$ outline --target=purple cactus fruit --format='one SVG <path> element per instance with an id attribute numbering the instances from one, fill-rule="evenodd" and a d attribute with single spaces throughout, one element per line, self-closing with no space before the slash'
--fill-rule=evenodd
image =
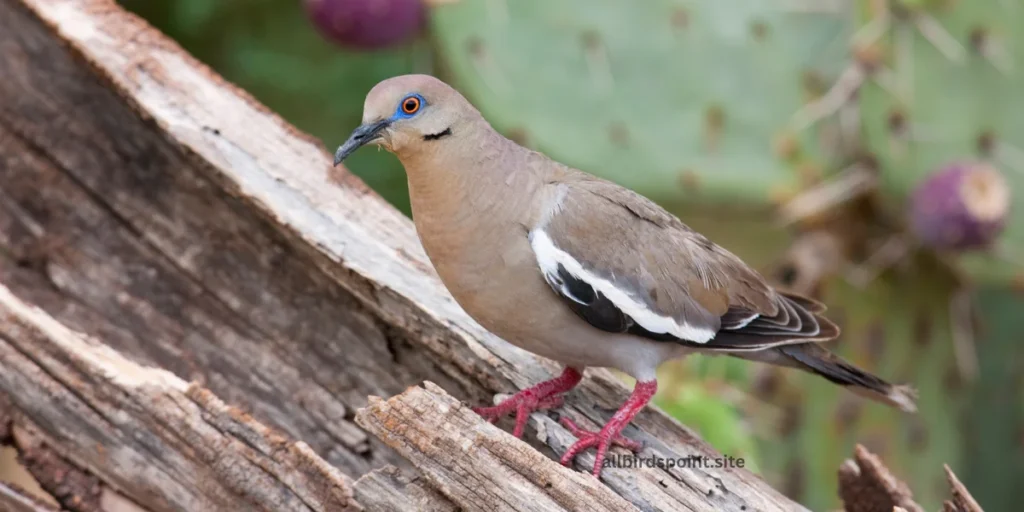
<path id="1" fill-rule="evenodd" d="M 948 165 L 926 178 L 911 195 L 910 226 L 917 238 L 926 246 L 943 251 L 962 251 L 989 247 L 1003 230 L 1010 208 L 1011 199 L 1009 186 L 1001 173 L 989 164 L 974 162 L 961 162 Z"/>
<path id="2" fill-rule="evenodd" d="M 361 49 L 375 49 L 394 45 L 411 39 L 423 26 L 426 18 L 425 8 L 422 0 L 304 0 L 307 14 L 320 33 L 326 38 L 343 46 Z"/>

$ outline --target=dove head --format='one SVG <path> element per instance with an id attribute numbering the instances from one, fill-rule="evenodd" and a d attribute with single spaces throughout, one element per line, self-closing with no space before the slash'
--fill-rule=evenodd
<path id="1" fill-rule="evenodd" d="M 354 151 L 366 144 L 378 145 L 397 155 L 400 159 L 413 154 L 438 149 L 458 138 L 469 124 L 482 120 L 478 111 L 469 104 L 457 91 L 438 79 L 425 75 L 404 75 L 384 80 L 371 89 L 365 100 L 362 123 L 336 152 L 334 162 L 337 166 Z"/>

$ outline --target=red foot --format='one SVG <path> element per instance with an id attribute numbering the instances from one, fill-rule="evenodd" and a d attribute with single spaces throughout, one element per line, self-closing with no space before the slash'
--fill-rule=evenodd
<path id="1" fill-rule="evenodd" d="M 578 439 L 562 457 L 561 462 L 566 465 L 581 451 L 591 447 L 598 446 L 601 442 L 610 441 L 611 445 L 619 446 L 627 449 L 633 452 L 637 452 L 642 448 L 642 444 L 636 441 L 631 440 L 619 434 L 614 434 L 614 438 L 610 432 L 601 431 L 597 432 L 584 429 L 579 426 L 569 418 L 562 418 L 560 423 L 572 432 Z"/>
<path id="2" fill-rule="evenodd" d="M 647 382 L 638 382 L 631 396 L 599 432 L 594 432 L 582 429 L 566 417 L 560 422 L 575 435 L 578 439 L 563 455 L 560 460 L 563 465 L 569 466 L 574 458 L 584 450 L 593 447 L 597 447 L 597 452 L 593 469 L 593 475 L 599 478 L 606 454 L 610 446 L 615 445 L 636 452 L 643 448 L 641 444 L 620 435 L 621 431 L 650 400 L 657 390 L 657 384 L 654 380 Z"/>
<path id="3" fill-rule="evenodd" d="M 520 391 L 511 397 L 492 407 L 478 407 L 472 409 L 491 423 L 515 411 L 516 422 L 513 434 L 516 438 L 521 438 L 529 416 L 533 411 L 561 406 L 563 399 L 562 395 L 577 385 L 582 380 L 582 373 L 575 368 L 567 367 L 560 376 Z"/>

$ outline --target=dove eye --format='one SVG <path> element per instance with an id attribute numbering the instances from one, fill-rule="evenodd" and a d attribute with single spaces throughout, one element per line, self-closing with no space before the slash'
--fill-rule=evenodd
<path id="1" fill-rule="evenodd" d="M 419 111 L 422 105 L 421 99 L 417 96 L 411 96 L 404 98 L 400 106 L 401 112 L 407 116 L 413 115 Z"/>

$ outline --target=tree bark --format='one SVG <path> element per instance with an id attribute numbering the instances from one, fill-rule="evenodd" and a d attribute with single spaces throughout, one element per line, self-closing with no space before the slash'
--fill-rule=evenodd
<path id="1" fill-rule="evenodd" d="M 139 366 L 105 345 L 71 331 L 42 312 L 16 299 L 6 288 L 0 287 L 0 359 L 5 367 L 0 382 L 11 396 L 18 411 L 31 419 L 45 446 L 61 447 L 78 467 L 91 469 L 99 479 L 121 489 L 128 489 L 137 502 L 161 510 L 248 510 L 254 507 L 267 511 L 358 510 L 352 498 L 351 480 L 312 452 L 305 443 L 289 441 L 213 396 L 207 389 L 187 383 L 166 370 Z M 84 475 L 60 480 L 69 490 L 57 499 L 66 507 L 100 511 L 98 480 Z M 59 466 L 65 462 L 53 452 L 35 451 L 29 466 Z M 68 475 L 67 470 L 41 472 Z M 43 488 L 59 486 L 43 480 Z"/>
<path id="2" fill-rule="evenodd" d="M 855 446 L 853 458 L 845 461 L 838 470 L 839 492 L 845 512 L 923 512 L 926 510 L 915 502 L 912 493 L 906 483 L 898 479 L 882 462 L 878 456 L 870 452 L 863 446 L 859 444 Z M 943 502 L 942 512 L 984 512 L 980 506 L 948 466 L 944 464 L 944 471 L 953 497 Z"/>
<path id="3" fill-rule="evenodd" d="M 944 501 L 943 506 L 943 512 L 984 512 L 981 507 L 971 494 L 953 472 L 948 465 L 944 465 L 944 470 L 946 477 L 951 489 L 952 499 Z"/>
<path id="4" fill-rule="evenodd" d="M 393 466 L 389 466 L 369 472 L 363 476 L 354 484 L 354 490 L 357 501 L 369 510 L 381 512 L 405 512 L 409 511 L 430 512 L 456 512 L 460 510 L 440 493 L 417 477 L 409 477 L 403 474 L 401 470 Z"/>
<path id="5" fill-rule="evenodd" d="M 479 418 L 476 414 L 431 382 L 427 382 L 424 388 L 414 387 L 386 401 L 376 397 L 357 416 L 357 422 L 412 462 L 428 480 L 465 510 L 528 511 L 590 510 L 596 512 L 637 510 L 601 483 L 583 473 L 569 471 L 525 444 L 509 442 L 507 434 Z"/>
<path id="6" fill-rule="evenodd" d="M 839 493 L 846 512 L 888 512 L 897 508 L 907 512 L 925 512 L 923 508 L 914 501 L 912 492 L 906 484 L 895 477 L 883 463 L 879 457 L 858 444 L 855 448 L 854 458 L 844 461 L 838 471 Z"/>
<path id="7" fill-rule="evenodd" d="M 407 387 L 431 380 L 430 400 L 483 402 L 550 377 L 559 369 L 488 334 L 466 316 L 441 286 L 417 240 L 411 222 L 346 172 L 333 170 L 323 148 L 183 52 L 177 45 L 109 0 L 0 0 L 0 279 L 6 324 L 0 331 L 0 397 L 10 401 L 16 427 L 35 434 L 82 473 L 151 511 L 246 509 L 283 510 L 384 509 L 382 503 L 413 503 L 432 511 L 471 503 L 456 489 L 475 477 L 457 468 L 485 469 L 483 455 L 537 457 L 526 444 L 499 432 L 457 406 L 458 416 L 434 416 L 437 438 L 454 441 L 473 431 L 487 447 L 428 463 L 426 453 L 407 448 L 396 425 L 371 423 L 372 436 L 353 422 L 370 395 L 399 398 L 373 404 L 359 416 L 367 421 L 385 404 L 410 399 Z M 609 469 L 601 486 L 585 475 L 538 462 L 536 471 L 506 482 L 491 479 L 494 496 L 518 493 L 511 481 L 533 485 L 549 506 L 583 510 L 628 502 L 638 510 L 804 510 L 740 468 Z M 646 454 L 675 459 L 720 456 L 694 434 L 652 407 L 642 412 L 626 434 L 647 444 Z M 629 393 L 608 371 L 590 371 L 561 412 L 587 427 L 602 424 Z M 545 414 L 535 414 L 531 443 L 549 452 L 563 450 L 572 437 Z"/>

